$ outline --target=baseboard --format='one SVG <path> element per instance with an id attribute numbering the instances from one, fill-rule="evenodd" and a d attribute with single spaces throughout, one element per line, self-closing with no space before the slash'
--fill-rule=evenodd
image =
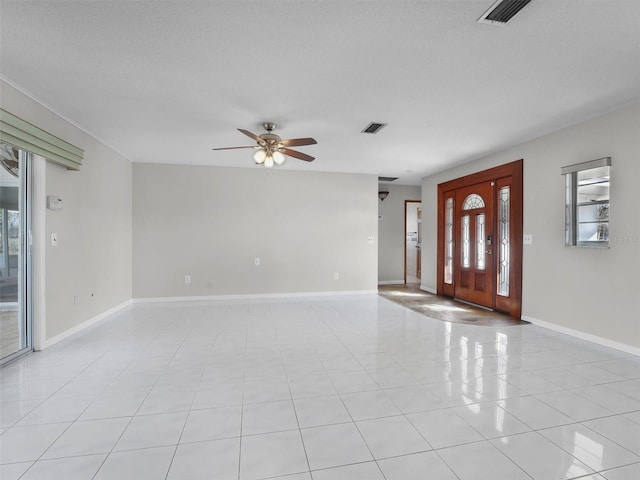
<path id="1" fill-rule="evenodd" d="M 437 294 L 437 290 L 429 287 L 423 286 L 425 285 L 420 285 L 420 290 L 426 291 L 426 292 L 434 294 Z"/>
<path id="2" fill-rule="evenodd" d="M 402 280 L 389 280 L 387 281 L 380 281 L 379 280 L 378 285 L 404 285 L 406 281 Z"/>
<path id="3" fill-rule="evenodd" d="M 75 326 L 49 339 L 46 339 L 44 346 L 45 349 L 85 329 L 124 308 L 132 304 L 132 300 L 128 300 L 110 309 Z"/>
<path id="4" fill-rule="evenodd" d="M 566 327 L 525 315 L 522 315 L 521 319 L 529 322 L 534 325 L 542 327 L 585 340 L 607 347 L 622 351 L 634 355 L 640 356 L 640 348 L 620 342 L 581 331 Z"/>
<path id="5" fill-rule="evenodd" d="M 353 291 L 334 291 L 312 292 L 273 293 L 271 294 L 240 294 L 222 295 L 200 296 L 162 297 L 136 298 L 132 299 L 132 303 L 154 303 L 177 302 L 192 302 L 238 300 L 254 300 L 277 299 L 312 297 L 343 296 L 351 295 L 372 294 L 377 294 L 377 290 L 357 290 Z"/>

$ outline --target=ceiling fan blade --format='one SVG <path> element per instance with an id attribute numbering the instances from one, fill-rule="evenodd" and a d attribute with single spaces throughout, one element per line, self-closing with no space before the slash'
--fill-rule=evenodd
<path id="1" fill-rule="evenodd" d="M 258 144 L 263 145 L 265 144 L 265 141 L 261 138 L 253 133 L 243 129 L 237 129 L 237 130 L 256 141 Z"/>
<path id="2" fill-rule="evenodd" d="M 291 146 L 301 146 L 317 144 L 316 140 L 312 138 L 296 138 L 298 139 L 293 139 L 283 140 L 279 142 L 281 145 L 286 147 Z"/>
<path id="3" fill-rule="evenodd" d="M 315 158 L 313 157 L 298 151 L 289 149 L 285 148 L 281 150 L 285 155 L 309 162 L 313 161 Z"/>
<path id="4" fill-rule="evenodd" d="M 212 150 L 226 150 L 237 149 L 258 148 L 255 146 L 240 146 L 238 147 L 228 147 L 216 148 L 212 148 Z"/>

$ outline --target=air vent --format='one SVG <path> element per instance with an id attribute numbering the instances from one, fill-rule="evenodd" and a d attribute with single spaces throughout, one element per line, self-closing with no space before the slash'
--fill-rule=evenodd
<path id="1" fill-rule="evenodd" d="M 478 20 L 479 23 L 485 23 L 497 25 L 504 25 L 510 20 L 532 0 L 498 0 L 495 4 L 490 7 Z"/>
<path id="2" fill-rule="evenodd" d="M 375 134 L 377 133 L 388 124 L 384 123 L 379 123 L 371 122 L 361 133 Z"/>
<path id="3" fill-rule="evenodd" d="M 378 178 L 379 182 L 391 182 L 396 180 L 400 177 L 387 177 L 379 176 Z"/>

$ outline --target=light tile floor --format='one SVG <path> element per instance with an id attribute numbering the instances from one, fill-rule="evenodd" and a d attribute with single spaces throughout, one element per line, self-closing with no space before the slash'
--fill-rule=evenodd
<path id="1" fill-rule="evenodd" d="M 640 478 L 640 358 L 531 325 L 495 327 L 453 324 L 431 319 L 373 294 L 241 302 L 237 301 L 170 304 L 137 304 L 50 348 L 28 356 L 0 369 L 0 479 L 112 480 L 284 479 L 291 480 L 382 479 L 391 480 L 554 479 L 627 480 Z"/>

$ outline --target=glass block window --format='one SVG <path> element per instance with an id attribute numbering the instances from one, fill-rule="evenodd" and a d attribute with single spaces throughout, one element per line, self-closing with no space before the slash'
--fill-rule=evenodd
<path id="1" fill-rule="evenodd" d="M 453 225 L 454 205 L 453 198 L 447 198 L 445 206 L 445 245 L 444 282 L 447 284 L 453 284 L 453 248 L 454 243 L 453 234 Z"/>
<path id="2" fill-rule="evenodd" d="M 476 217 L 476 268 L 479 270 L 484 270 L 486 262 L 485 259 L 485 214 L 477 214 Z"/>
<path id="3" fill-rule="evenodd" d="M 466 268 L 470 268 L 470 248 L 471 244 L 470 239 L 470 215 L 463 215 L 461 221 L 462 227 L 461 244 L 462 252 L 461 263 L 462 267 Z"/>
<path id="4" fill-rule="evenodd" d="M 565 177 L 566 194 L 565 199 L 565 244 L 569 246 L 609 247 L 609 216 L 610 204 L 609 200 L 611 157 L 606 157 L 600 159 L 573 165 L 562 168 L 562 173 Z"/>
<path id="5" fill-rule="evenodd" d="M 485 204 L 483 199 L 480 195 L 476 194 L 471 194 L 467 196 L 463 203 L 462 210 L 469 210 L 481 208 L 485 208 Z"/>
<path id="6" fill-rule="evenodd" d="M 510 261 L 510 234 L 509 230 L 510 210 L 510 186 L 500 188 L 498 196 L 498 239 L 499 243 L 498 247 L 499 251 L 498 265 L 497 292 L 498 295 L 508 297 L 509 293 Z"/>

